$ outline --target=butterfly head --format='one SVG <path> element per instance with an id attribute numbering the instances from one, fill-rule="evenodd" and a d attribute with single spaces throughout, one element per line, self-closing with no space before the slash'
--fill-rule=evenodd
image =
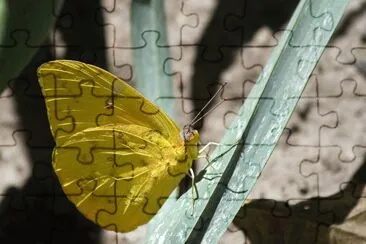
<path id="1" fill-rule="evenodd" d="M 182 139 L 183 139 L 185 144 L 196 145 L 198 144 L 199 139 L 199 135 L 198 131 L 193 129 L 190 125 L 185 125 L 183 128 L 182 135 L 181 133 Z"/>

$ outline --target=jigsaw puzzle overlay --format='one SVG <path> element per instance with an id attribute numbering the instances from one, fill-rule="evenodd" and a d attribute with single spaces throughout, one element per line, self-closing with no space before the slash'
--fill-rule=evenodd
<path id="1" fill-rule="evenodd" d="M 52 166 L 52 153 L 55 143 L 50 131 L 44 99 L 41 92 L 36 74 L 38 66 L 53 59 L 72 59 L 92 64 L 107 70 L 133 85 L 134 77 L 132 53 L 149 45 L 157 45 L 161 48 L 169 48 L 170 56 L 160 65 L 164 69 L 168 62 L 174 70 L 165 74 L 173 79 L 176 97 L 171 101 L 177 105 L 178 123 L 182 129 L 206 103 L 223 82 L 228 82 L 220 96 L 226 100 L 196 126 L 199 130 L 202 144 L 219 141 L 253 86 L 271 51 L 278 43 L 282 31 L 297 5 L 298 0 L 272 1 L 237 0 L 231 1 L 195 1 L 191 0 L 165 1 L 168 38 L 166 43 L 159 42 L 159 33 L 148 31 L 141 33 L 141 42 L 132 44 L 130 38 L 130 0 L 78 1 L 67 0 L 57 18 L 57 22 L 44 43 L 32 43 L 32 33 L 23 28 L 10 30 L 8 34 L 15 45 L 25 45 L 30 48 L 40 49 L 20 75 L 8 81 L 10 87 L 0 95 L 1 114 L 0 119 L 0 184 L 1 190 L 0 215 L 0 243 L 143 243 L 146 227 L 142 227 L 128 234 L 105 230 L 86 218 L 69 199 L 81 197 L 81 188 L 74 188 L 68 192 L 63 189 Z M 356 229 L 365 228 L 364 221 L 356 221 L 358 216 L 365 216 L 365 163 L 366 141 L 365 137 L 366 79 L 366 32 L 364 25 L 366 18 L 366 0 L 351 0 L 346 12 L 310 79 L 286 128 L 250 198 L 255 199 L 239 212 L 233 224 L 221 239 L 221 243 L 245 243 L 248 239 L 252 243 L 305 243 L 328 243 L 335 240 L 343 240 L 332 229 L 333 224 L 343 231 L 355 232 L 362 236 Z M 92 123 L 101 123 L 114 112 L 107 107 L 111 101 L 85 87 L 66 93 L 77 98 L 83 91 L 102 104 Z M 70 153 L 81 162 L 88 162 L 95 153 L 75 147 Z M 105 209 L 93 209 L 111 217 L 118 205 L 114 202 Z M 77 121 L 75 115 L 71 113 L 54 115 L 60 120 Z M 66 137 L 74 129 L 66 125 L 58 132 Z M 193 166 L 198 171 L 206 161 L 200 161 Z M 89 169 L 88 163 L 83 166 L 86 173 Z M 145 204 L 162 205 L 158 201 Z M 98 196 L 104 201 L 109 201 L 102 195 Z M 117 194 L 111 193 L 109 197 L 116 198 Z"/>

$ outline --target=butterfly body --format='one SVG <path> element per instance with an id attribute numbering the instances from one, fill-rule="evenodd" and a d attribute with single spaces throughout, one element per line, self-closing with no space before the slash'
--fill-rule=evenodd
<path id="1" fill-rule="evenodd" d="M 56 143 L 53 155 L 53 166 L 66 196 L 73 202 L 81 213 L 89 219 L 104 228 L 120 232 L 130 231 L 143 224 L 147 223 L 157 212 L 164 202 L 188 171 L 193 161 L 198 155 L 197 145 L 199 137 L 197 132 L 192 130 L 185 131 L 183 137 L 178 126 L 160 109 L 123 81 L 104 70 L 94 66 L 75 61 L 59 60 L 43 64 L 38 70 L 39 79 L 45 100 L 52 133 Z"/>

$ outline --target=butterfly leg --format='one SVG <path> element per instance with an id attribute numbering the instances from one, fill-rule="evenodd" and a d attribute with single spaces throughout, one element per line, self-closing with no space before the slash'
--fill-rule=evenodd
<path id="1" fill-rule="evenodd" d="M 191 178 L 192 182 L 192 188 L 191 186 L 192 190 L 192 214 L 190 215 L 193 215 L 194 211 L 195 201 L 199 198 L 198 193 L 198 192 L 195 182 L 195 174 L 191 167 L 189 170 L 189 172 L 188 176 Z"/>
<path id="2" fill-rule="evenodd" d="M 208 147 L 212 145 L 218 146 L 221 144 L 214 142 L 210 142 L 208 143 L 203 147 L 199 150 L 199 154 L 200 154 L 205 151 Z"/>
<path id="3" fill-rule="evenodd" d="M 198 158 L 205 158 L 206 162 L 207 160 L 207 165 L 202 169 L 205 170 L 209 167 L 211 167 L 214 171 L 215 174 L 219 174 L 219 173 L 213 165 L 213 163 L 215 160 L 214 158 L 212 161 L 208 160 L 208 154 L 203 154 L 205 155 L 199 155 Z M 202 149 L 199 150 L 199 153 L 201 153 L 208 147 L 212 145 L 218 146 L 221 144 L 219 143 L 213 142 L 209 142 L 209 143 L 205 145 Z M 232 148 L 240 143 L 240 141 L 237 141 L 236 143 L 231 146 L 233 147 L 228 148 L 228 151 L 232 149 Z"/>
<path id="4" fill-rule="evenodd" d="M 208 153 L 205 153 L 204 155 L 199 155 L 198 157 L 198 159 L 204 158 L 207 162 L 207 163 L 203 170 L 205 170 L 209 167 L 211 167 L 213 170 L 215 174 L 219 174 L 218 173 L 216 169 L 213 165 L 213 162 L 210 162 L 208 158 Z M 210 146 L 213 145 L 217 146 L 221 144 L 214 142 L 209 142 L 209 143 L 204 146 L 204 147 L 199 150 L 199 154 L 201 154 L 202 154 L 203 151 Z"/>
<path id="5" fill-rule="evenodd" d="M 207 163 L 203 169 L 201 170 L 205 171 L 208 167 L 211 167 L 214 173 L 218 175 L 219 173 L 215 167 L 213 165 L 214 162 L 209 160 L 208 157 L 208 155 L 203 156 L 205 157 L 201 157 L 204 158 L 207 162 Z"/>

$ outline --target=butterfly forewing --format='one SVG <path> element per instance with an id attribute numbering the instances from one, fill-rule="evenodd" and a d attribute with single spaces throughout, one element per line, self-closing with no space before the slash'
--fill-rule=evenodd
<path id="1" fill-rule="evenodd" d="M 69 135 L 85 129 L 107 124 L 135 124 L 155 129 L 157 131 L 174 144 L 180 143 L 179 129 L 175 122 L 171 119 L 155 105 L 146 99 L 138 92 L 128 84 L 112 74 L 95 66 L 76 61 L 63 60 L 59 60 L 43 64 L 38 70 L 38 76 L 46 102 L 51 128 L 57 144 L 62 145 Z"/>

